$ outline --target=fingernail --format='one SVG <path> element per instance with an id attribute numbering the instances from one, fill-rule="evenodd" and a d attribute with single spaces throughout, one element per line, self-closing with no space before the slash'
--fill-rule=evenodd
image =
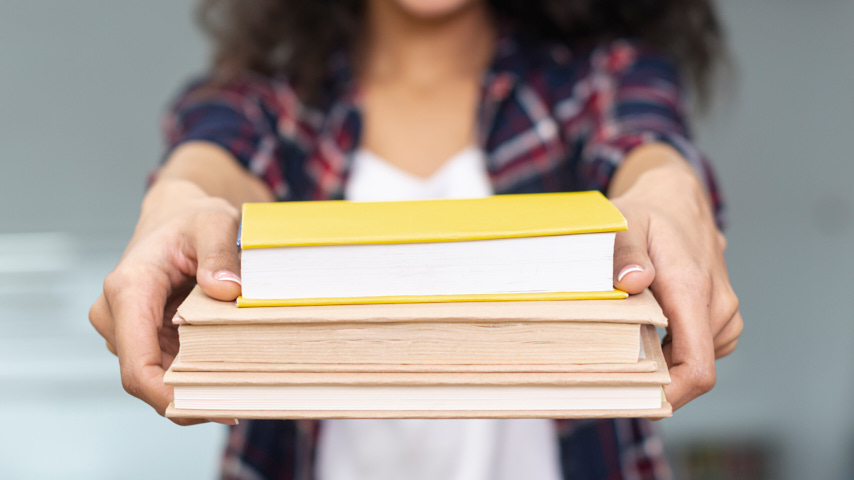
<path id="1" fill-rule="evenodd" d="M 216 280 L 233 282 L 239 285 L 242 285 L 240 277 L 229 271 L 223 270 L 215 273 L 214 277 Z"/>
<path id="2" fill-rule="evenodd" d="M 237 419 L 214 419 L 212 418 L 207 420 L 211 422 L 219 424 L 232 426 L 235 425 L 239 425 L 239 420 Z"/>
<path id="3" fill-rule="evenodd" d="M 176 313 L 173 317 L 172 322 L 175 325 L 183 325 L 187 323 L 180 315 L 181 314 Z"/>
<path id="4" fill-rule="evenodd" d="M 617 277 L 617 282 L 619 282 L 628 274 L 634 272 L 642 272 L 643 268 L 638 265 L 628 265 L 621 270 Z"/>

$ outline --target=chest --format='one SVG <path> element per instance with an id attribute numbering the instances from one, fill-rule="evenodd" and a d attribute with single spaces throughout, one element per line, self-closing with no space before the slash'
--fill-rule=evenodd
<path id="1" fill-rule="evenodd" d="M 484 152 L 486 173 L 492 190 L 496 194 L 568 191 L 596 188 L 579 169 L 583 140 L 577 135 L 565 135 L 564 121 L 555 116 L 549 105 L 550 96 L 503 74 L 484 81 L 421 96 L 386 88 L 379 96 L 363 90 L 357 95 L 342 95 L 321 112 L 304 111 L 302 116 L 278 121 L 278 128 L 299 134 L 279 137 L 282 143 L 276 147 L 276 158 L 281 175 L 287 182 L 278 197 L 283 200 L 310 200 L 343 199 L 357 152 L 361 149 L 372 151 L 400 170 L 421 178 L 429 178 L 457 153 L 473 146 Z"/>
<path id="2" fill-rule="evenodd" d="M 475 143 L 477 112 L 480 96 L 479 78 L 474 76 L 461 76 L 456 78 L 422 84 L 402 81 L 369 82 L 364 85 L 362 96 L 362 114 L 363 124 L 361 146 L 375 153 L 403 171 L 419 177 L 428 177 L 439 171 L 443 164 L 456 153 Z"/>

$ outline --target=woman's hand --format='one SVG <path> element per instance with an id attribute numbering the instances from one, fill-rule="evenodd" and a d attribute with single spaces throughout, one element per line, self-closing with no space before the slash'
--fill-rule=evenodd
<path id="1" fill-rule="evenodd" d="M 144 201 L 139 221 L 131 241 L 118 265 L 104 280 L 104 291 L 90 310 L 90 322 L 106 340 L 108 348 L 118 356 L 123 386 L 127 392 L 145 401 L 163 415 L 172 398 L 172 388 L 163 384 L 163 376 L 178 351 L 177 327 L 171 323 L 177 307 L 197 282 L 209 296 L 222 300 L 233 300 L 240 294 L 239 261 L 236 244 L 239 216 L 238 210 L 224 199 L 211 197 L 194 183 L 182 180 L 163 180 L 154 185 Z M 180 421 L 182 425 L 199 421 Z"/>
<path id="2" fill-rule="evenodd" d="M 178 306 L 197 282 L 209 297 L 225 301 L 234 300 L 240 293 L 239 260 L 236 242 L 240 214 L 235 206 L 245 202 L 265 202 L 274 200 L 273 194 L 265 184 L 253 176 L 226 151 L 216 145 L 203 142 L 188 142 L 175 150 L 159 173 L 158 180 L 146 195 L 134 234 L 117 267 L 105 279 L 103 293 L 90 309 L 89 317 L 93 326 L 106 340 L 107 346 L 119 359 L 123 386 L 127 392 L 143 400 L 163 415 L 172 398 L 172 388 L 163 384 L 163 376 L 178 351 L 177 327 L 171 322 Z M 180 424 L 201 423 L 193 420 L 174 420 Z M 212 420 L 219 423 L 234 424 L 228 420 Z"/>
<path id="3" fill-rule="evenodd" d="M 681 158 L 675 162 L 662 160 L 677 153 L 668 147 L 656 146 L 642 152 L 621 178 L 616 176 L 611 188 L 612 200 L 628 221 L 628 230 L 618 233 L 615 246 L 614 277 L 616 287 L 630 293 L 639 293 L 650 286 L 669 321 L 663 348 L 672 381 L 665 389 L 665 395 L 675 410 L 712 389 L 716 382 L 715 359 L 728 355 L 735 349 L 744 324 L 738 308 L 738 300 L 730 284 L 724 258 L 726 240 L 716 227 L 706 192 L 697 177 Z M 645 162 L 642 156 L 657 155 L 655 162 Z"/>

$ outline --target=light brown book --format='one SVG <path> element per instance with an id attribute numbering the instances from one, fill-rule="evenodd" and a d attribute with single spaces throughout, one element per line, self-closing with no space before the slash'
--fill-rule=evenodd
<path id="1" fill-rule="evenodd" d="M 172 370 L 178 372 L 357 372 L 391 372 L 428 373 L 432 372 L 507 373 L 529 373 L 544 372 L 567 373 L 586 372 L 590 373 L 631 372 L 653 372 L 658 368 L 651 355 L 645 354 L 655 350 L 659 341 L 655 328 L 651 326 L 641 328 L 641 347 L 637 361 L 633 363 L 617 364 L 449 364 L 388 364 L 384 363 L 370 364 L 277 363 L 240 363 L 216 361 L 212 362 L 185 362 L 181 351 L 176 357 L 171 366 Z"/>
<path id="2" fill-rule="evenodd" d="M 474 372 L 457 373 L 359 372 L 178 372 L 170 368 L 165 377 L 166 384 L 174 386 L 174 402 L 167 411 L 167 416 L 193 418 L 550 418 L 637 417 L 659 418 L 671 415 L 671 408 L 663 396 L 661 386 L 669 383 L 670 379 L 654 327 L 644 326 L 645 352 L 658 368 L 652 372 L 572 373 L 542 372 L 538 373 Z"/>
<path id="3" fill-rule="evenodd" d="M 394 369 L 411 371 L 435 369 L 453 371 L 464 365 L 476 366 L 465 371 L 502 369 L 506 371 L 567 371 L 567 365 L 638 364 L 640 325 L 666 326 L 666 320 L 651 293 L 647 292 L 621 300 L 599 300 L 366 305 L 239 308 L 232 303 L 212 300 L 197 288 L 179 308 L 177 318 L 181 343 L 180 368 L 184 370 L 217 369 L 241 369 L 242 363 L 255 370 L 281 370 L 281 365 L 289 365 L 290 370 L 308 369 L 314 364 L 316 371 L 346 369 L 358 364 L 361 371 Z M 648 372 L 654 367 L 641 361 L 634 369 Z M 229 364 L 220 368 L 211 367 L 214 363 Z M 262 368 L 263 365 L 277 365 L 273 368 Z"/>

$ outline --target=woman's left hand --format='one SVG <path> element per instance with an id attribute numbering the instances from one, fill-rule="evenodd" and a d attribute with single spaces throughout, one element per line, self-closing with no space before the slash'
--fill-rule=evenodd
<path id="1" fill-rule="evenodd" d="M 628 220 L 628 230 L 617 234 L 614 264 L 614 283 L 617 288 L 632 293 L 639 293 L 650 286 L 669 321 L 663 347 L 672 382 L 665 387 L 665 395 L 675 410 L 712 389 L 716 382 L 715 359 L 728 355 L 735 349 L 743 326 L 737 298 L 730 284 L 724 257 L 726 240 L 716 227 L 706 192 L 698 178 L 683 161 L 669 162 L 644 170 L 629 182 L 612 201 Z"/>

